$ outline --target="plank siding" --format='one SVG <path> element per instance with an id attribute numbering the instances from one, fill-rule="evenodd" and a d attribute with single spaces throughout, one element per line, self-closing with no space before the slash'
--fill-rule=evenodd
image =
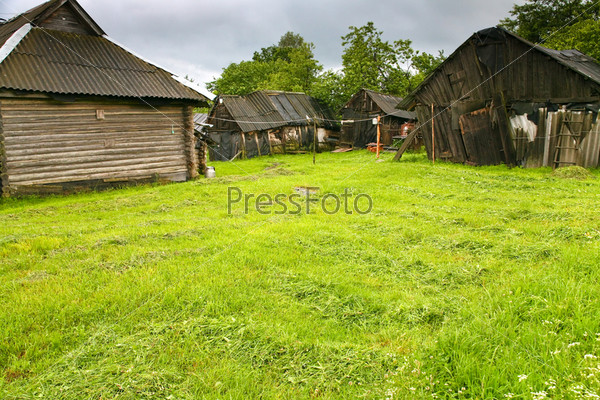
<path id="1" fill-rule="evenodd" d="M 69 6 L 67 5 L 61 7 L 53 13 L 40 24 L 41 27 L 48 29 L 79 34 L 93 34 L 94 32 L 89 29 L 87 25 L 83 24 Z"/>
<path id="2" fill-rule="evenodd" d="M 183 121 L 185 153 L 188 176 L 192 179 L 198 177 L 198 171 L 199 167 L 196 149 L 196 139 L 194 135 L 194 112 L 192 106 L 185 106 L 183 109 Z"/>
<path id="3" fill-rule="evenodd" d="M 41 100 L 0 99 L 1 138 L 5 156 L 2 163 L 4 182 L 2 186 L 5 192 L 28 192 L 28 188 L 44 185 L 54 185 L 61 189 L 66 183 L 97 181 L 101 183 L 120 181 L 158 179 L 182 181 L 193 175 L 192 168 L 196 168 L 193 133 L 193 129 L 187 130 L 193 122 L 188 122 L 190 111 L 188 107 L 162 106 L 154 110 L 143 105 L 79 102 L 67 104 Z M 98 119 L 97 110 L 103 110 L 104 118 Z"/>
<path id="4" fill-rule="evenodd" d="M 542 136 L 530 143 L 518 132 L 512 131 L 508 117 L 514 102 L 549 103 L 558 104 L 597 102 L 600 94 L 600 85 L 560 63 L 545 53 L 514 37 L 507 34 L 506 39 L 501 45 L 491 43 L 486 46 L 496 46 L 504 62 L 497 74 L 480 61 L 478 54 L 479 38 L 473 37 L 460 46 L 409 98 L 422 126 L 424 140 L 429 158 L 433 158 L 431 130 L 431 105 L 435 106 L 435 159 L 441 158 L 461 163 L 466 162 L 488 164 L 503 162 L 509 165 L 519 165 L 536 166 L 553 164 L 558 135 L 561 131 L 562 114 L 557 114 L 548 119 L 543 115 L 540 120 L 544 127 L 540 131 L 542 135 L 549 135 L 548 140 Z M 559 152 L 559 159 L 567 160 L 564 164 L 598 165 L 599 151 L 595 146 L 599 143 L 595 128 L 586 122 L 584 132 L 590 132 L 590 137 L 583 142 L 581 155 L 577 156 L 573 150 Z M 463 119 L 468 132 L 473 132 L 472 136 L 466 136 L 455 126 L 460 116 L 470 112 L 461 108 L 462 102 L 481 103 L 483 107 L 492 107 L 491 124 L 484 125 Z M 488 149 L 483 147 L 484 131 L 488 136 Z M 574 146 L 569 140 L 565 139 L 565 145 Z M 517 157 L 516 145 L 520 155 L 524 157 Z M 515 138 L 515 133 L 521 136 Z"/>

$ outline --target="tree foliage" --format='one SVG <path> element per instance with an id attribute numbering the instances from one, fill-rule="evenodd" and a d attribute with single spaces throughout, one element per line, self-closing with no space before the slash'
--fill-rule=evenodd
<path id="1" fill-rule="evenodd" d="M 220 77 L 207 84 L 208 89 L 217 94 L 234 94 L 241 95 L 250 93 L 257 90 L 276 90 L 309 92 L 322 67 L 314 57 L 314 44 L 305 42 L 300 35 L 289 32 L 282 36 L 278 44 L 267 47 L 255 52 L 251 61 L 243 61 L 239 63 L 233 63 L 224 69 Z"/>
<path id="2" fill-rule="evenodd" d="M 369 22 L 361 27 L 350 26 L 350 32 L 342 38 L 342 44 L 345 48 L 342 58 L 343 68 L 343 77 L 342 81 L 343 89 L 348 96 L 364 88 L 397 95 L 405 95 L 412 91 L 424 78 L 445 59 L 442 53 L 436 56 L 413 49 L 411 40 L 397 40 L 391 43 L 382 39 L 383 32 L 376 29 L 373 22 Z"/>
<path id="3" fill-rule="evenodd" d="M 592 19 L 586 19 L 570 26 L 560 35 L 556 35 L 550 38 L 544 45 L 550 48 L 561 50 L 568 49 L 576 49 L 600 61 L 600 23 Z"/>
<path id="4" fill-rule="evenodd" d="M 350 97 L 361 89 L 365 88 L 396 95 L 405 95 L 414 89 L 444 58 L 442 52 L 437 56 L 415 50 L 410 40 L 398 40 L 392 43 L 382 39 L 382 32 L 376 29 L 373 23 L 369 22 L 363 27 L 349 27 L 350 32 L 342 38 L 343 53 L 341 70 L 329 70 L 322 73 L 322 67 L 314 56 L 314 45 L 305 41 L 301 36 L 292 32 L 288 32 L 282 36 L 278 43 L 255 51 L 252 60 L 229 64 L 220 77 L 207 84 L 208 89 L 217 94 L 228 94 L 243 95 L 258 90 L 276 90 L 304 92 L 322 101 L 335 110 L 339 110 Z"/>
<path id="5" fill-rule="evenodd" d="M 577 49 L 597 59 L 600 59 L 600 5 L 594 0 L 528 0 L 524 5 L 515 5 L 510 12 L 511 17 L 506 18 L 501 21 L 501 25 L 528 40 L 535 43 L 540 43 L 547 47 L 560 50 L 569 49 Z"/>

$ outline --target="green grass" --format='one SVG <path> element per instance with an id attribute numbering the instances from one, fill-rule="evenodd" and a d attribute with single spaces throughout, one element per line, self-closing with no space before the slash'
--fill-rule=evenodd
<path id="1" fill-rule="evenodd" d="M 310 155 L 269 157 L 233 163 L 215 163 L 218 179 L 159 186 L 147 186 L 62 197 L 10 199 L 0 201 L 0 397 L 4 399 L 129 399 L 152 398 L 185 399 L 405 398 L 518 399 L 547 398 L 563 399 L 596 398 L 600 391 L 600 196 L 600 180 L 554 176 L 550 169 L 509 169 L 504 166 L 478 168 L 442 163 L 433 166 L 421 155 L 405 155 L 401 163 L 393 163 L 388 153 L 379 164 L 369 152 L 318 155 L 315 167 Z M 227 213 L 227 189 L 234 185 L 245 193 L 292 194 L 296 186 L 319 186 L 318 198 L 330 193 L 370 194 L 374 208 L 368 215 L 327 214 L 315 206 L 310 214 L 262 215 L 253 210 L 246 216 L 240 203 Z"/>

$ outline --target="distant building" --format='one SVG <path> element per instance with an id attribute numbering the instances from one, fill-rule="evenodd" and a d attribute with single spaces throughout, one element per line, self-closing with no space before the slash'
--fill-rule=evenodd
<path id="1" fill-rule="evenodd" d="M 316 135 L 319 148 L 330 147 L 339 140 L 339 125 L 334 119 L 332 112 L 313 98 L 303 93 L 272 91 L 259 91 L 243 96 L 222 95 L 216 99 L 207 121 L 212 127 L 207 128 L 208 135 L 217 144 L 209 148 L 210 160 L 230 160 L 236 157 L 249 158 L 276 153 L 284 153 L 308 150 L 313 144 L 315 135 L 313 126 L 317 127 Z"/>
<path id="2" fill-rule="evenodd" d="M 514 34 L 497 27 L 478 31 L 465 42 L 406 98 L 399 104 L 398 108 L 416 110 L 422 136 L 430 159 L 439 159 L 475 165 L 489 165 L 503 163 L 528 167 L 548 166 L 557 167 L 576 165 L 595 167 L 599 165 L 600 145 L 600 132 L 596 117 L 600 103 L 600 64 L 592 58 L 576 50 L 559 51 L 537 46 Z M 432 107 L 435 121 L 432 128 Z"/>
<path id="3" fill-rule="evenodd" d="M 394 140 L 406 137 L 406 131 L 407 123 L 416 119 L 415 113 L 397 109 L 398 104 L 402 101 L 402 98 L 365 89 L 362 89 L 347 102 L 342 109 L 342 117 L 344 121 L 339 146 L 365 147 L 369 143 L 376 142 L 377 126 L 373 124 L 373 118 L 381 117 L 380 125 L 380 142 L 385 145 L 392 145 Z"/>
<path id="4" fill-rule="evenodd" d="M 4 195 L 16 194 L 60 192 L 117 185 L 132 182 L 155 181 L 182 181 L 197 176 L 199 167 L 195 147 L 193 112 L 194 106 L 207 106 L 207 98 L 176 80 L 169 72 L 138 57 L 110 39 L 75 0 L 52 0 L 30 10 L 0 25 L 0 189 Z"/>

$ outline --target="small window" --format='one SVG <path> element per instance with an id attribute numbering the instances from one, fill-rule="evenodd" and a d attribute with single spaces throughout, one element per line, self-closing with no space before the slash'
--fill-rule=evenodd
<path id="1" fill-rule="evenodd" d="M 96 110 L 96 116 L 98 120 L 104 120 L 105 118 L 104 110 Z"/>

